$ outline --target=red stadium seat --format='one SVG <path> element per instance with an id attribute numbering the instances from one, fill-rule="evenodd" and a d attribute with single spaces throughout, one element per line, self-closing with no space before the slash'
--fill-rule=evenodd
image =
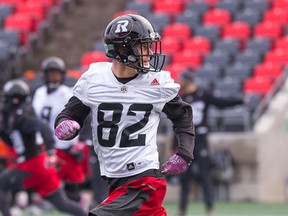
<path id="1" fill-rule="evenodd" d="M 229 11 L 228 10 L 215 8 L 215 9 L 208 10 L 208 11 L 204 13 L 203 18 L 203 23 L 206 25 L 218 25 L 220 26 L 228 24 L 231 20 L 231 15 Z"/>
<path id="2" fill-rule="evenodd" d="M 162 45 L 162 52 L 165 54 L 172 54 L 181 50 L 182 49 L 182 45 L 183 45 L 181 41 L 182 40 L 176 39 L 173 37 L 162 37 L 161 41 Z"/>
<path id="3" fill-rule="evenodd" d="M 205 37 L 197 36 L 190 38 L 185 41 L 183 49 L 186 50 L 186 49 L 191 50 L 195 52 L 200 52 L 198 53 L 205 54 L 210 53 L 211 49 L 211 43 L 209 39 Z"/>
<path id="4" fill-rule="evenodd" d="M 175 64 L 181 64 L 187 67 L 192 67 L 190 68 L 196 69 L 200 67 L 202 62 L 202 55 L 199 53 L 189 50 L 185 50 L 174 54 L 172 57 L 172 63 Z"/>
<path id="5" fill-rule="evenodd" d="M 96 51 L 90 51 L 92 52 L 88 52 L 84 54 L 81 58 L 81 62 L 80 62 L 82 67 L 84 68 L 88 68 L 91 63 L 98 62 L 108 62 L 109 60 L 106 56 L 104 52 Z"/>
<path id="6" fill-rule="evenodd" d="M 33 1 L 29 1 L 24 3 L 18 4 L 17 3 L 16 9 L 16 13 L 20 13 L 29 15 L 34 17 L 37 21 L 41 21 L 45 19 L 46 18 L 47 8 L 45 4 L 45 3 Z"/>
<path id="7" fill-rule="evenodd" d="M 180 73 L 187 69 L 187 67 L 182 64 L 175 63 L 177 64 L 170 64 L 164 67 L 163 70 L 166 70 L 170 72 L 171 73 L 171 77 L 174 79 L 177 79 Z"/>
<path id="8" fill-rule="evenodd" d="M 178 22 L 169 24 L 163 28 L 162 36 L 165 37 L 172 37 L 176 39 L 185 40 L 189 38 L 191 36 L 192 32 L 192 31 L 189 25 L 182 23 L 176 23 Z"/>
<path id="9" fill-rule="evenodd" d="M 27 0 L 1 0 L 1 2 L 0 0 L 1 4 L 6 4 L 15 5 L 20 4 L 26 1 Z"/>
<path id="10" fill-rule="evenodd" d="M 184 6 L 183 2 L 172 0 L 167 0 L 163 1 L 158 1 L 154 2 L 153 7 L 153 12 L 156 13 L 166 13 L 172 16 L 174 16 L 182 12 L 184 7 Z"/>
<path id="11" fill-rule="evenodd" d="M 266 94 L 272 87 L 273 86 L 273 82 L 272 79 L 269 78 L 264 76 L 254 76 L 249 78 L 244 81 L 243 90 L 245 94 L 248 93 L 258 93 L 262 95 Z"/>
<path id="12" fill-rule="evenodd" d="M 283 8 L 282 8 L 276 7 L 278 8 L 272 8 L 266 11 L 263 15 L 263 21 L 269 21 L 276 22 L 282 24 L 286 24 L 288 20 L 288 13 L 287 9 Z"/>
<path id="13" fill-rule="evenodd" d="M 279 49 L 275 49 L 268 51 L 265 55 L 265 61 L 269 61 L 275 64 L 286 65 L 288 62 L 288 53 L 286 49 L 278 48 Z"/>
<path id="14" fill-rule="evenodd" d="M 267 22 L 262 22 L 258 24 L 254 27 L 254 36 L 257 37 L 266 37 L 270 39 L 275 39 L 279 37 L 283 34 L 283 29 L 281 25 L 281 24 L 269 21 L 265 21 Z"/>
<path id="15" fill-rule="evenodd" d="M 20 35 L 20 44 L 23 45 L 27 45 L 28 39 L 28 35 L 31 33 L 36 31 L 36 22 L 34 18 L 30 16 L 22 14 L 15 13 L 6 17 L 3 24 L 4 29 L 11 30 L 15 30 L 19 31 Z"/>
<path id="16" fill-rule="evenodd" d="M 273 0 L 272 3 L 272 7 L 277 7 L 281 8 L 288 9 L 288 0 Z"/>
<path id="17" fill-rule="evenodd" d="M 274 64 L 273 62 L 265 62 L 258 64 L 254 69 L 254 75 L 257 76 L 267 76 L 274 79 L 278 78 L 282 73 L 283 68 L 282 66 L 278 64 Z"/>
<path id="18" fill-rule="evenodd" d="M 278 39 L 277 38 L 274 45 L 275 49 L 282 48 L 288 50 L 288 36 L 283 36 L 285 37 L 282 37 Z"/>
<path id="19" fill-rule="evenodd" d="M 250 38 L 251 32 L 250 25 L 244 22 L 233 22 L 223 27 L 222 34 L 223 37 L 225 38 L 229 37 L 238 39 L 242 41 L 245 41 Z"/>
<path id="20" fill-rule="evenodd" d="M 36 22 L 34 18 L 28 15 L 20 13 L 13 13 L 5 18 L 4 23 L 4 28 L 7 29 L 17 29 L 30 32 L 35 31 L 36 31 Z"/>
<path id="21" fill-rule="evenodd" d="M 27 4 L 30 3 L 28 4 L 33 3 L 39 3 L 43 4 L 48 8 L 46 9 L 50 9 L 52 7 L 60 4 L 60 1 L 58 0 L 26 0 L 26 1 L 24 0 L 24 2 L 27 2 Z"/>

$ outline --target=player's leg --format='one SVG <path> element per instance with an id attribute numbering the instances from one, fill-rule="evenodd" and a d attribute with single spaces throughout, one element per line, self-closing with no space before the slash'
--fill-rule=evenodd
<path id="1" fill-rule="evenodd" d="M 84 173 L 82 161 L 77 159 L 78 158 L 73 155 L 68 153 L 68 151 L 58 150 L 57 151 L 57 155 L 61 162 L 59 165 L 58 171 L 58 175 L 63 182 L 65 182 L 64 190 L 67 196 L 71 199 L 77 202 L 81 201 L 80 200 L 80 190 L 81 185 L 85 180 L 85 173 Z"/>
<path id="2" fill-rule="evenodd" d="M 107 181 L 103 180 L 101 177 L 99 163 L 98 157 L 94 151 L 93 147 L 91 147 L 90 152 L 90 163 L 92 175 L 91 178 L 91 187 L 93 194 L 93 203 L 95 206 L 99 204 L 105 199 L 107 198 L 108 194 L 108 185 Z"/>
<path id="3" fill-rule="evenodd" d="M 22 166 L 23 169 L 30 170 L 30 176 L 23 181 L 25 188 L 31 188 L 52 204 L 59 210 L 73 215 L 82 216 L 87 215 L 77 204 L 69 200 L 61 187 L 61 182 L 57 174 L 55 167 L 51 167 L 47 168 L 45 165 L 45 161 L 47 157 L 47 155 L 43 153 L 43 154 L 37 156 L 33 158 L 26 162 L 26 164 Z M 33 168 L 33 167 L 37 166 L 37 169 Z"/>
<path id="4" fill-rule="evenodd" d="M 187 211 L 188 205 L 188 199 L 190 191 L 190 184 L 192 179 L 191 166 L 186 172 L 180 175 L 180 195 L 179 200 L 179 216 L 185 216 Z"/>
<path id="5" fill-rule="evenodd" d="M 200 176 L 199 180 L 202 186 L 204 201 L 206 208 L 207 212 L 208 212 L 212 211 L 213 207 L 214 200 L 213 185 L 211 174 L 209 170 L 209 164 L 205 164 L 208 162 L 205 160 L 201 161 L 199 161 L 200 175 Z"/>
<path id="6" fill-rule="evenodd" d="M 44 197 L 47 200 L 53 204 L 59 211 L 67 213 L 71 215 L 78 216 L 87 216 L 87 215 L 77 203 L 69 199 L 68 198 L 62 189 L 59 188 L 59 189 L 55 191 L 51 194 Z"/>
<path id="7" fill-rule="evenodd" d="M 166 210 L 162 205 L 166 192 L 166 182 L 162 179 L 158 179 L 154 177 L 145 177 L 130 182 L 122 186 L 117 188 L 112 192 L 110 193 L 108 198 L 103 202 L 95 208 L 90 211 L 89 216 L 100 216 L 104 215 L 123 216 L 121 215 L 130 216 L 167 216 Z"/>
<path id="8" fill-rule="evenodd" d="M 20 170 L 12 169 L 6 169 L 0 173 L 0 210 L 4 216 L 9 215 L 10 215 L 11 198 L 10 193 L 13 190 L 19 190 L 22 186 L 22 180 L 29 175 L 29 174 Z"/>
<path id="9" fill-rule="evenodd" d="M 80 192 L 81 188 L 79 183 L 75 183 L 65 182 L 64 189 L 65 192 L 68 198 L 76 202 L 80 202 Z"/>
<path id="10" fill-rule="evenodd" d="M 211 172 L 211 167 L 208 152 L 209 152 L 208 148 L 207 137 L 205 136 L 199 136 L 199 146 L 201 146 L 197 160 L 199 168 L 199 181 L 202 187 L 203 192 L 203 196 L 206 209 L 208 216 L 212 212 L 214 201 L 214 193 L 213 182 Z"/>

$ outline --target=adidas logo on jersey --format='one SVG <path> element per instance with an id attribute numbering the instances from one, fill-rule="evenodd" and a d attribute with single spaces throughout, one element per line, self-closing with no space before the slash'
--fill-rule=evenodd
<path id="1" fill-rule="evenodd" d="M 129 171 L 135 169 L 135 164 L 133 163 L 129 163 L 128 165 L 127 163 L 127 168 Z"/>
<path id="2" fill-rule="evenodd" d="M 157 79 L 155 77 L 152 82 L 151 81 L 150 85 L 160 85 Z"/>

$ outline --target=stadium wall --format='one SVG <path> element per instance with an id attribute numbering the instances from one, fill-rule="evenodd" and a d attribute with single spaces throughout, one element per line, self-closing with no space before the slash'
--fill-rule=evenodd
<path id="1" fill-rule="evenodd" d="M 257 138 L 257 160 L 258 164 L 257 177 L 257 200 L 265 202 L 283 202 L 288 201 L 288 167 L 288 133 L 287 129 L 288 119 L 288 81 L 287 79 L 283 89 L 277 93 L 271 103 L 266 113 L 259 120 L 255 126 L 255 134 Z"/>
<path id="2" fill-rule="evenodd" d="M 211 133 L 209 137 L 211 151 L 226 148 L 231 152 L 233 158 L 235 171 L 233 180 L 231 185 L 230 196 L 230 200 L 248 200 L 262 202 L 288 202 L 288 113 L 288 79 L 283 87 L 273 98 L 266 111 L 256 123 L 252 132 L 244 133 Z"/>

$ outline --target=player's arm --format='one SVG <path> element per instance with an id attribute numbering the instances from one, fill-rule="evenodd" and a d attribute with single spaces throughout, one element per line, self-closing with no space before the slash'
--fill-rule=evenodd
<path id="1" fill-rule="evenodd" d="M 206 92 L 204 96 L 207 104 L 212 104 L 217 107 L 221 109 L 224 108 L 233 106 L 241 104 L 245 103 L 243 102 L 244 98 L 238 96 L 234 97 L 224 98 L 226 97 L 219 97 L 212 95 L 214 94 L 208 93 Z"/>
<path id="2" fill-rule="evenodd" d="M 194 157 L 193 156 L 193 152 L 195 144 L 194 137 L 195 139 L 195 134 L 194 127 L 192 121 L 193 114 L 191 106 L 182 100 L 180 96 L 176 96 L 175 98 L 170 101 L 164 106 L 163 111 L 172 122 L 173 124 L 173 129 L 175 133 L 178 143 L 178 148 L 176 154 L 180 156 L 188 162 L 190 163 Z"/>
<path id="3" fill-rule="evenodd" d="M 49 126 L 41 121 L 38 122 L 39 126 L 40 132 L 43 138 L 44 143 L 46 147 L 46 151 L 48 155 L 56 154 L 55 153 L 55 140 L 53 134 L 53 132 Z"/>
<path id="4" fill-rule="evenodd" d="M 72 139 L 77 136 L 80 130 L 83 126 L 85 120 L 89 114 L 90 112 L 90 108 L 84 104 L 76 97 L 74 96 L 70 98 L 70 99 L 63 110 L 58 115 L 55 120 L 55 134 L 59 139 L 64 140 L 68 140 Z"/>
<path id="5" fill-rule="evenodd" d="M 17 129 L 18 128 L 21 133 L 26 134 L 35 134 L 36 132 L 40 132 L 43 139 L 43 142 L 45 145 L 46 152 L 49 154 L 54 154 L 55 150 L 54 149 L 55 145 L 55 141 L 52 130 L 51 130 L 49 126 L 34 116 L 27 116 L 21 115 L 23 116 L 19 116 L 15 121 L 15 125 Z"/>

